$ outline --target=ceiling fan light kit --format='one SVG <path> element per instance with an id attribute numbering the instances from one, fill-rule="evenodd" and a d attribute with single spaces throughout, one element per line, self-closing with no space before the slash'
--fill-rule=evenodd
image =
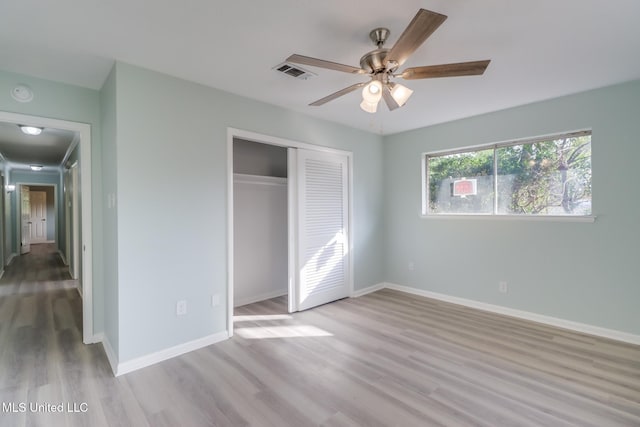
<path id="1" fill-rule="evenodd" d="M 364 111 L 371 113 L 375 113 L 377 110 L 377 106 L 382 96 L 382 90 L 383 90 L 381 82 L 377 80 L 374 80 L 363 87 L 362 93 L 363 99 L 360 106 Z"/>
<path id="2" fill-rule="evenodd" d="M 382 96 L 382 85 L 379 81 L 375 80 L 368 84 L 364 87 L 362 93 L 363 97 L 363 101 L 371 103 L 378 103 Z"/>
<path id="3" fill-rule="evenodd" d="M 389 83 L 391 90 L 391 95 L 400 107 L 404 105 L 412 94 L 413 94 L 413 90 L 412 90 L 405 86 L 400 84 L 391 82 Z"/>
<path id="4" fill-rule="evenodd" d="M 371 113 L 375 113 L 377 110 L 378 102 L 369 102 L 363 99 L 363 100 L 360 105 L 361 109 L 366 112 Z"/>
<path id="5" fill-rule="evenodd" d="M 385 98 L 385 102 L 392 105 L 391 109 L 402 107 L 407 101 L 413 92 L 414 91 L 403 85 L 388 81 L 383 84 L 378 80 L 373 80 L 365 86 L 362 92 L 363 98 L 362 102 L 360 106 L 363 110 L 369 113 L 375 113 L 377 110 L 377 106 L 381 98 L 386 97 Z M 386 99 L 389 95 L 393 100 L 393 101 Z"/>
<path id="6" fill-rule="evenodd" d="M 488 60 L 407 68 L 402 72 L 396 74 L 396 71 L 423 42 L 446 20 L 447 16 L 421 8 L 390 50 L 383 47 L 391 32 L 386 28 L 376 28 L 368 35 L 378 48 L 361 56 L 360 68 L 296 54 L 289 56 L 287 62 L 312 66 L 359 75 L 367 74 L 372 79 L 368 82 L 357 83 L 311 103 L 310 106 L 319 106 L 363 87 L 362 93 L 363 97 L 360 107 L 366 112 L 375 113 L 380 99 L 384 99 L 390 111 L 404 106 L 414 91 L 405 86 L 391 81 L 392 78 L 402 78 L 407 80 L 446 77 L 482 75 L 490 63 Z"/>

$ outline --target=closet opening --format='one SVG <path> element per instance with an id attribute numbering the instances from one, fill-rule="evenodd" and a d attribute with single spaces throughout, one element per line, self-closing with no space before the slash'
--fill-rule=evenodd
<path id="1" fill-rule="evenodd" d="M 234 336 L 234 321 L 248 322 L 256 315 L 289 318 L 290 314 L 348 297 L 353 294 L 352 182 L 353 156 L 351 152 L 293 141 L 236 129 L 228 128 L 228 218 L 227 252 L 228 260 L 227 304 L 227 329 L 229 336 Z"/>
<path id="2" fill-rule="evenodd" d="M 233 300 L 233 308 L 279 297 L 286 302 L 288 298 L 288 178 L 287 173 L 288 151 L 286 147 L 233 138 L 233 275 L 234 279 Z"/>

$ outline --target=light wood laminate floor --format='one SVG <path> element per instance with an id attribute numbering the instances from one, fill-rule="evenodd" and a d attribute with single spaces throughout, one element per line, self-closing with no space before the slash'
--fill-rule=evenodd
<path id="1" fill-rule="evenodd" d="M 234 338 L 114 379 L 101 346 L 81 344 L 81 303 L 77 291 L 62 285 L 39 287 L 32 282 L 29 293 L 19 291 L 28 287 L 12 285 L 17 292 L 0 296 L 0 402 L 76 405 L 77 412 L 48 412 L 0 413 L 0 426 L 74 425 L 99 426 L 467 426 L 640 426 L 640 347 L 611 341 L 392 291 L 385 290 L 355 299 L 348 299 L 289 316 L 284 297 L 236 308 L 236 329 Z"/>

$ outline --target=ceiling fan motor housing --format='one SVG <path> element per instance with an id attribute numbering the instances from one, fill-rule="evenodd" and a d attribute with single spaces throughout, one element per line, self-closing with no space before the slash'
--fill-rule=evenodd
<path id="1" fill-rule="evenodd" d="M 374 75 L 387 72 L 393 72 L 397 67 L 397 63 L 390 64 L 389 62 L 385 63 L 385 59 L 389 51 L 389 49 L 382 48 L 390 34 L 390 30 L 383 27 L 372 29 L 369 35 L 370 39 L 376 44 L 377 49 L 367 53 L 360 58 L 360 64 L 361 68 Z"/>
<path id="2" fill-rule="evenodd" d="M 381 28 L 376 28 L 371 31 L 369 35 L 370 39 L 375 43 L 378 48 L 382 47 L 390 34 L 390 30 L 388 28 L 380 27 Z"/>
<path id="3" fill-rule="evenodd" d="M 360 67 L 368 71 L 372 74 L 376 74 L 381 73 L 386 71 L 386 67 L 384 61 L 389 51 L 389 49 L 380 48 L 367 53 L 360 58 Z"/>

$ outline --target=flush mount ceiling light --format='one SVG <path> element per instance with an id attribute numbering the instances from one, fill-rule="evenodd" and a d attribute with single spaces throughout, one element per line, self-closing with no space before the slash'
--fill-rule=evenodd
<path id="1" fill-rule="evenodd" d="M 361 57 L 359 67 L 352 66 L 296 54 L 289 56 L 287 62 L 312 66 L 359 75 L 367 75 L 371 77 L 371 81 L 357 83 L 311 103 L 310 106 L 319 106 L 358 89 L 364 87 L 361 108 L 370 113 L 376 112 L 381 96 L 391 111 L 404 105 L 413 92 L 406 87 L 392 82 L 391 78 L 401 78 L 408 80 L 447 77 L 483 75 L 491 60 L 412 67 L 396 74 L 396 72 L 405 62 L 447 18 L 447 16 L 421 8 L 390 50 L 383 46 L 391 32 L 386 28 L 376 28 L 370 32 L 369 37 L 375 43 L 377 48 Z"/>
<path id="2" fill-rule="evenodd" d="M 26 125 L 19 125 L 20 128 L 22 132 L 28 135 L 32 135 L 35 136 L 40 135 L 44 128 Z"/>
<path id="3" fill-rule="evenodd" d="M 30 165 L 31 170 L 36 171 L 40 171 L 44 168 L 43 167 L 42 165 L 31 164 L 33 165 Z"/>

